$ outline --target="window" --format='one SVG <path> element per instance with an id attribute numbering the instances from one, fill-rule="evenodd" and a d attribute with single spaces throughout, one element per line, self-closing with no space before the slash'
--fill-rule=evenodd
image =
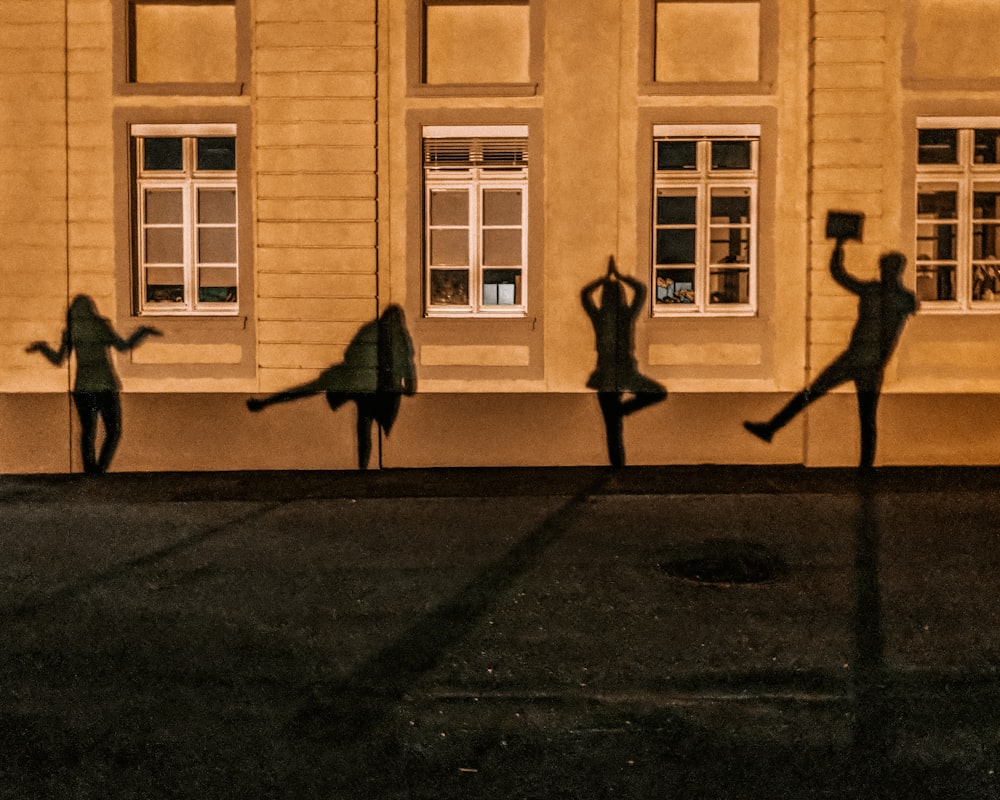
<path id="1" fill-rule="evenodd" d="M 236 130 L 234 125 L 169 126 L 165 125 L 135 125 L 131 128 L 135 169 L 135 233 L 137 309 L 140 314 L 234 314 L 238 312 L 238 217 L 236 157 Z"/>
<path id="2" fill-rule="evenodd" d="M 759 125 L 736 126 L 654 126 L 653 253 L 653 311 L 655 315 L 702 313 L 707 314 L 747 315 L 756 312 L 757 212 Z"/>
<path id="3" fill-rule="evenodd" d="M 424 195 L 424 253 L 426 292 L 425 310 L 428 316 L 522 316 L 526 313 L 528 176 L 527 128 L 521 125 L 476 128 L 424 127 L 423 132 Z"/>
<path id="4" fill-rule="evenodd" d="M 655 47 L 654 64 L 655 80 L 665 82 L 757 82 L 761 77 L 761 10 L 759 0 L 657 0 L 655 12 Z"/>
<path id="5" fill-rule="evenodd" d="M 130 58 L 128 80 L 141 83 L 229 83 L 237 81 L 238 65 L 236 0 L 129 0 Z"/>
<path id="6" fill-rule="evenodd" d="M 525 0 L 504 0 L 457 2 L 453 0 L 423 0 L 423 82 L 429 84 L 465 84 L 526 83 L 530 81 L 531 67 L 530 3 Z"/>
<path id="7" fill-rule="evenodd" d="M 1000 141 L 1000 119 L 980 123 L 971 120 L 968 127 L 952 121 L 924 121 L 918 131 L 917 162 L 916 289 L 924 311 L 1000 311 Z"/>

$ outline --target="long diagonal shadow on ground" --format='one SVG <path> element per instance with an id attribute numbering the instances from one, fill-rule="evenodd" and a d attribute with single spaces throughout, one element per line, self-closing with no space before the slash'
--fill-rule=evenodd
<path id="1" fill-rule="evenodd" d="M 460 641 L 500 595 L 533 567 L 542 553 L 563 536 L 588 498 L 601 490 L 607 478 L 602 476 L 548 516 L 538 527 L 524 537 L 499 561 L 491 565 L 458 593 L 429 612 L 400 637 L 364 662 L 344 681 L 326 688 L 327 695 L 302 710 L 293 721 L 296 735 L 321 738 L 336 743 L 360 743 L 388 723 L 398 703 L 420 678 L 435 668 L 453 645 Z"/>
<path id="2" fill-rule="evenodd" d="M 26 600 L 7 609 L 0 609 L 0 619 L 16 620 L 28 618 L 42 609 L 81 594 L 98 586 L 120 578 L 135 570 L 160 562 L 199 545 L 249 520 L 256 520 L 286 503 L 275 502 L 256 507 L 250 511 L 165 546 L 123 562 L 117 563 L 71 583 L 65 584 L 41 596 Z"/>

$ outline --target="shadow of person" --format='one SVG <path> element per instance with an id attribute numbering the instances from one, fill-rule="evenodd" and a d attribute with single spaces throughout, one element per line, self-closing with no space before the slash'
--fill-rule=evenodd
<path id="1" fill-rule="evenodd" d="M 858 317 L 847 348 L 807 387 L 797 394 L 767 422 L 744 422 L 745 429 L 767 443 L 776 433 L 810 404 L 836 387 L 852 380 L 856 386 L 861 442 L 860 468 L 873 467 L 876 445 L 876 428 L 877 408 L 885 367 L 895 348 L 907 318 L 916 311 L 915 295 L 900 284 L 906 263 L 905 257 L 900 252 L 890 252 L 881 256 L 879 264 L 880 276 L 878 280 L 862 281 L 848 274 L 843 266 L 843 245 L 846 238 L 838 235 L 830 263 L 830 272 L 838 284 L 858 296 Z"/>
<path id="2" fill-rule="evenodd" d="M 406 328 L 403 310 L 397 305 L 389 305 L 379 318 L 361 327 L 346 348 L 343 361 L 326 369 L 313 381 L 262 398 L 247 400 L 249 410 L 256 412 L 270 405 L 286 402 L 325 392 L 330 409 L 336 410 L 348 402 L 354 402 L 357 410 L 358 467 L 363 470 L 368 466 L 372 448 L 372 428 L 375 423 L 388 435 L 397 416 L 402 395 L 413 395 L 417 389 L 412 341 Z"/>
<path id="3" fill-rule="evenodd" d="M 141 326 L 125 340 L 116 333 L 108 320 L 100 316 L 91 297 L 78 294 L 72 301 L 67 312 L 67 320 L 58 351 L 42 341 L 33 342 L 26 349 L 27 353 L 40 352 L 55 366 L 60 366 L 74 351 L 76 355 L 76 373 L 72 395 L 81 425 L 81 448 L 84 471 L 89 474 L 104 473 L 109 468 L 122 434 L 122 419 L 120 397 L 120 384 L 109 355 L 110 348 L 123 352 L 134 348 L 150 335 L 163 335 L 153 327 Z M 99 455 L 95 455 L 96 441 L 99 421 L 104 423 L 104 438 Z"/>
<path id="4" fill-rule="evenodd" d="M 596 337 L 597 367 L 587 380 L 587 387 L 596 390 L 605 425 L 609 459 L 614 467 L 624 466 L 623 419 L 636 411 L 664 400 L 667 395 L 666 389 L 656 381 L 640 374 L 634 355 L 634 323 L 642 309 L 647 294 L 643 284 L 632 276 L 620 275 L 611 256 L 606 275 L 587 284 L 581 291 L 581 302 L 592 323 Z M 626 300 L 626 286 L 632 288 L 633 296 L 631 302 Z M 593 296 L 601 288 L 599 305 L 595 304 Z M 632 395 L 628 400 L 624 399 L 626 392 Z"/>
<path id="5" fill-rule="evenodd" d="M 855 711 L 854 752 L 863 777 L 870 781 L 878 780 L 884 773 L 885 760 L 890 749 L 889 732 L 888 694 L 885 690 L 888 677 L 885 660 L 885 640 L 882 621 L 882 607 L 879 574 L 880 529 L 877 506 L 878 490 L 877 474 L 859 475 L 857 489 L 859 504 L 855 541 L 855 560 L 854 567 L 856 598 L 855 636 L 856 646 L 852 677 Z"/>

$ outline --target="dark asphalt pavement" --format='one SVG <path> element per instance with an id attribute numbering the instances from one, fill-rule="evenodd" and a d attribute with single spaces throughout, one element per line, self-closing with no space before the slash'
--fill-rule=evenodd
<path id="1" fill-rule="evenodd" d="M 0 798 L 505 798 L 1000 798 L 1000 469 L 883 469 L 862 477 L 851 469 L 710 467 L 394 470 L 373 472 L 111 474 L 104 476 L 0 476 L 0 608 L 4 637 L 0 660 Z"/>

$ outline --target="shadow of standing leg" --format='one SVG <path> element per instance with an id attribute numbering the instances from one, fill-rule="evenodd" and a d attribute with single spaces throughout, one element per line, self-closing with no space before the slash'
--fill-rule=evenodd
<path id="1" fill-rule="evenodd" d="M 883 774 L 889 748 L 887 725 L 888 719 L 886 688 L 887 672 L 885 663 L 879 567 L 880 532 L 877 506 L 878 488 L 877 474 L 872 471 L 863 471 L 857 475 L 859 505 L 856 530 L 854 567 L 856 600 L 855 632 L 856 646 L 853 680 L 855 715 L 854 742 L 855 763 L 874 788 Z"/>

